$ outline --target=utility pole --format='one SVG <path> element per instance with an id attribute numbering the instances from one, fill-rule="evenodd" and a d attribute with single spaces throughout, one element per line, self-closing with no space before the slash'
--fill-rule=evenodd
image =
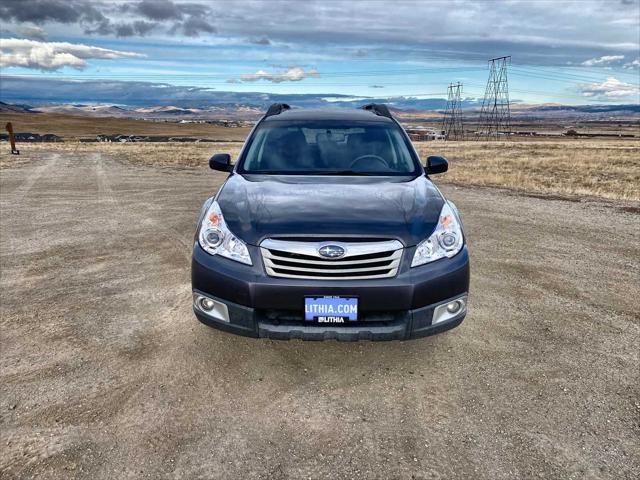
<path id="1" fill-rule="evenodd" d="M 511 61 L 511 56 L 504 56 L 489 60 L 489 65 L 490 71 L 480 116 L 480 135 L 488 139 L 498 139 L 500 134 L 509 135 L 511 131 L 509 98 L 508 87 L 507 68 Z"/>
<path id="2" fill-rule="evenodd" d="M 448 87 L 448 96 L 443 123 L 443 128 L 445 140 L 464 140 L 464 132 L 461 113 L 461 103 L 462 83 L 459 82 L 455 84 L 451 83 Z"/>

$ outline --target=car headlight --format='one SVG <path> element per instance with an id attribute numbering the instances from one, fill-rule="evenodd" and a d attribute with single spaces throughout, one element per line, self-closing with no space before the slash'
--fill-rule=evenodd
<path id="1" fill-rule="evenodd" d="M 444 257 L 453 257 L 462 249 L 463 243 L 463 234 L 456 206 L 451 202 L 445 202 L 440 213 L 438 224 L 430 237 L 418 244 L 410 267 L 414 267 L 428 263 Z"/>
<path id="2" fill-rule="evenodd" d="M 205 213 L 203 217 L 198 235 L 198 240 L 201 247 L 208 253 L 212 255 L 219 255 L 251 266 L 252 264 L 248 249 L 245 243 L 234 235 L 227 227 L 220 208 L 216 201 L 212 201 Z"/>

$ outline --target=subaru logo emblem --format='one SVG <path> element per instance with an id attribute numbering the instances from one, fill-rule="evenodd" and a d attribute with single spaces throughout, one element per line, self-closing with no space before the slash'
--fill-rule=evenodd
<path id="1" fill-rule="evenodd" d="M 335 259 L 339 258 L 345 255 L 345 249 L 338 245 L 329 244 L 331 245 L 325 245 L 318 249 L 319 255 L 326 258 Z"/>

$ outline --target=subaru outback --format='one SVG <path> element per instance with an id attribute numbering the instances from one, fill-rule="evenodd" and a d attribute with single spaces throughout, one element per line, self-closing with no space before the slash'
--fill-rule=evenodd
<path id="1" fill-rule="evenodd" d="M 201 322 L 231 333 L 273 339 L 336 340 L 402 340 L 426 336 L 458 326 L 466 316 L 469 284 L 469 256 L 458 210 L 435 186 L 429 177 L 449 169 L 445 158 L 429 155 L 424 168 L 407 134 L 384 105 L 372 104 L 353 110 L 316 110 L 292 109 L 286 104 L 274 104 L 251 131 L 234 165 L 229 154 L 216 154 L 208 161 L 212 169 L 230 173 L 216 195 L 204 203 L 198 221 L 192 256 L 193 311 Z"/>

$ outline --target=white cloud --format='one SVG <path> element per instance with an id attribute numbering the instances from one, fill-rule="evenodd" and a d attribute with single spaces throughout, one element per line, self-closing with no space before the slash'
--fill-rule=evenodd
<path id="1" fill-rule="evenodd" d="M 626 57 L 623 55 L 608 55 L 606 56 L 602 56 L 597 58 L 593 58 L 582 62 L 582 66 L 606 66 L 617 63 L 621 62 Z"/>
<path id="2" fill-rule="evenodd" d="M 118 0 L 114 1 L 58 0 L 0 0 L 0 17 L 9 29 L 28 22 L 45 27 L 51 37 L 79 38 L 83 34 L 102 36 L 150 36 L 153 40 L 168 41 L 167 35 L 182 36 L 180 44 L 202 44 L 190 36 L 204 35 L 208 42 L 234 41 L 269 46 L 269 61 L 303 63 L 302 54 L 318 57 L 328 55 L 343 59 L 367 54 L 371 58 L 386 58 L 421 61 L 429 56 L 447 59 L 485 61 L 492 56 L 510 54 L 518 64 L 547 65 L 577 64 L 604 56 L 636 56 L 638 49 L 638 0 L 617 0 L 613 1 L 589 0 L 554 2 L 552 9 L 547 1 L 517 0 L 488 2 L 475 0 L 455 0 L 447 3 L 409 0 L 393 2 L 393 8 L 378 0 L 338 1 L 312 0 L 249 0 L 240 2 L 201 0 Z M 237 55 L 248 55 L 253 51 L 258 60 L 265 59 L 265 51 L 256 48 L 235 50 Z M 437 19 L 426 28 L 424 19 Z M 286 55 L 279 51 L 285 47 L 291 50 Z M 292 59 L 293 52 L 301 56 Z M 155 47 L 140 45 L 150 50 Z M 545 47 L 553 47 L 552 53 Z"/>
<path id="3" fill-rule="evenodd" d="M 145 56 L 138 53 L 114 50 L 81 44 L 75 44 L 64 42 L 45 42 L 22 39 L 12 38 L 8 39 L 0 39 L 0 67 L 19 67 L 35 69 L 46 71 L 54 71 L 67 66 L 80 70 L 87 66 L 86 59 L 109 59 L 136 58 Z"/>
<path id="4" fill-rule="evenodd" d="M 247 82 L 252 82 L 262 80 L 269 81 L 275 83 L 300 81 L 306 78 L 319 76 L 319 72 L 315 69 L 310 69 L 306 71 L 302 68 L 296 66 L 288 68 L 285 72 L 275 73 L 270 73 L 264 70 L 259 70 L 253 74 L 245 74 L 240 76 L 240 80 Z"/>
<path id="5" fill-rule="evenodd" d="M 580 84 L 578 87 L 583 96 L 596 99 L 608 99 L 629 100 L 640 95 L 640 86 L 629 83 L 623 82 L 615 78 L 611 77 L 601 83 Z"/>
<path id="6" fill-rule="evenodd" d="M 623 68 L 628 69 L 635 69 L 640 68 L 640 58 L 638 58 L 630 62 L 625 63 L 623 66 Z"/>

